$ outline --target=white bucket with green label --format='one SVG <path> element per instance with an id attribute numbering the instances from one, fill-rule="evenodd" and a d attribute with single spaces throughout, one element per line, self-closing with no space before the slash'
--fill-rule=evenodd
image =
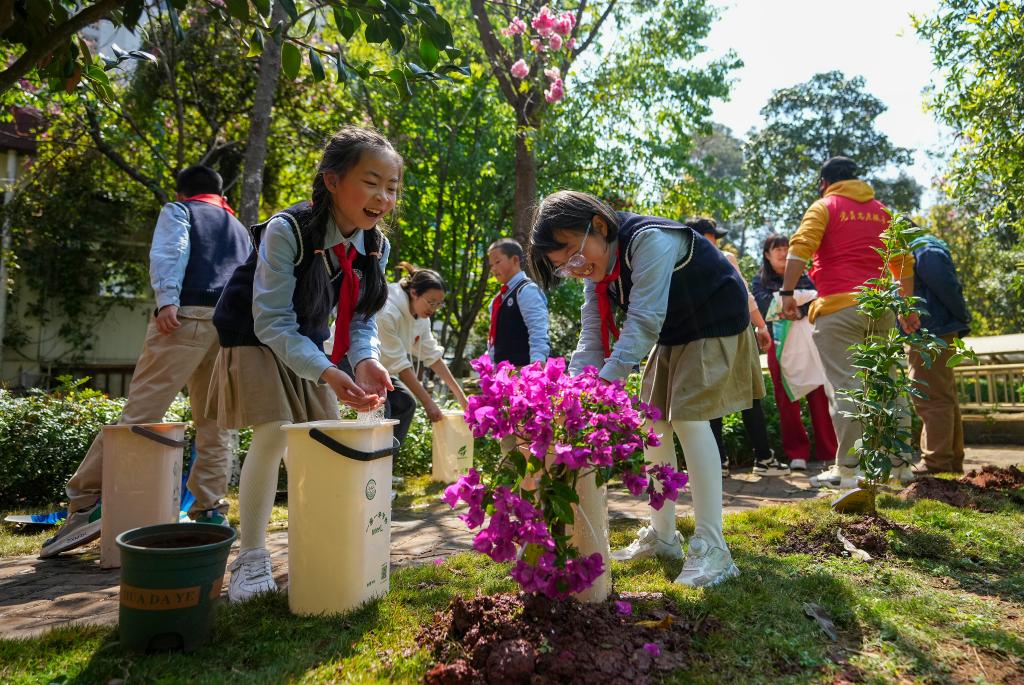
<path id="1" fill-rule="evenodd" d="M 339 420 L 286 425 L 288 452 L 288 517 L 289 607 L 294 614 L 315 615 L 347 611 L 388 592 L 390 584 L 391 477 L 395 450 L 393 435 L 394 420 L 371 422 Z"/>
<path id="2" fill-rule="evenodd" d="M 451 484 L 456 481 L 460 475 L 464 475 L 473 465 L 473 437 L 461 410 L 445 410 L 443 419 L 432 424 L 432 480 Z"/>

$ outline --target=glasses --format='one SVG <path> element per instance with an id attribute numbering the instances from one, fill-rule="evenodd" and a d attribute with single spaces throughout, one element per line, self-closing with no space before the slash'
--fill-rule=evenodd
<path id="1" fill-rule="evenodd" d="M 580 248 L 572 255 L 567 260 L 563 265 L 554 269 L 555 275 L 560 278 L 568 278 L 573 276 L 572 271 L 580 268 L 584 266 L 586 262 L 583 252 L 585 244 L 590 232 L 592 222 L 588 222 Z"/>
<path id="2" fill-rule="evenodd" d="M 443 304 L 443 300 L 433 300 L 424 299 L 425 303 L 431 312 L 435 312 L 440 309 Z"/>

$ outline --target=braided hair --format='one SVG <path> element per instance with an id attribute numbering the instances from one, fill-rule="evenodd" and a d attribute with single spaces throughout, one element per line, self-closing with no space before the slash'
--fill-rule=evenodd
<path id="1" fill-rule="evenodd" d="M 357 165 L 365 151 L 377 151 L 393 155 L 401 162 L 401 157 L 385 137 L 373 129 L 346 125 L 327 141 L 313 183 L 309 221 L 302 222 L 301 230 L 305 244 L 318 246 L 323 245 L 328 220 L 331 216 L 332 198 L 324 180 L 324 172 L 333 172 L 341 176 Z M 309 314 L 313 321 L 326 321 L 331 307 L 330 283 L 326 269 L 311 268 L 306 271 L 298 285 L 296 308 Z M 381 269 L 372 268 L 362 275 L 362 292 L 355 309 L 356 314 L 371 316 L 383 307 L 387 299 L 387 283 Z M 367 231 L 367 252 L 382 249 L 384 239 L 380 227 Z"/>

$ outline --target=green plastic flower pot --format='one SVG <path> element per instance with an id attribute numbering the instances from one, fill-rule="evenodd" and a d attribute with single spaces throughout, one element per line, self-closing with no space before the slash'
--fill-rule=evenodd
<path id="1" fill-rule="evenodd" d="M 207 523 L 174 523 L 132 529 L 119 535 L 116 540 L 122 559 L 119 619 L 120 643 L 131 650 L 151 651 L 180 649 L 188 653 L 208 641 L 213 625 L 216 603 L 221 593 L 229 549 L 238 534 L 231 528 Z"/>

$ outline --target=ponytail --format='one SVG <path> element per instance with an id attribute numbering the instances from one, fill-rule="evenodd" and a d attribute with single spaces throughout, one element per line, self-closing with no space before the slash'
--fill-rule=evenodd
<path id="1" fill-rule="evenodd" d="M 415 293 L 418 297 L 429 290 L 438 289 L 445 293 L 447 292 L 446 286 L 441 276 L 435 271 L 428 269 L 422 269 L 415 267 L 407 262 L 403 261 L 398 263 L 398 267 L 405 271 L 408 275 L 400 279 L 399 286 L 408 294 Z"/>

